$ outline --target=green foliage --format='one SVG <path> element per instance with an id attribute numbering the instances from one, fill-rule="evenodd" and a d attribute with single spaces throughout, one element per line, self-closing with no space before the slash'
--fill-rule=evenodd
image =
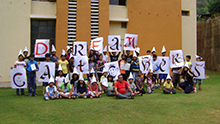
<path id="1" fill-rule="evenodd" d="M 210 0 L 208 4 L 208 9 L 209 13 L 213 15 L 213 14 L 220 13 L 220 0 Z"/>
<path id="2" fill-rule="evenodd" d="M 170 123 L 168 124 L 177 123 L 219 123 L 220 107 L 220 101 L 219 97 L 220 91 L 219 89 L 220 85 L 220 72 L 209 72 L 208 75 L 210 78 L 204 80 L 204 82 L 202 85 L 203 91 L 198 91 L 198 93 L 184 94 L 178 90 L 176 94 L 163 94 L 162 91 L 157 89 L 154 94 L 145 94 L 142 96 L 138 96 L 131 100 L 121 100 L 114 97 L 108 97 L 104 94 L 101 98 L 87 99 L 78 99 L 74 100 L 70 99 L 53 100 L 45 101 L 43 100 L 42 91 L 42 87 L 38 87 L 37 92 L 38 96 L 29 98 L 28 96 L 22 97 L 24 96 L 15 97 L 15 90 L 10 88 L 0 88 L 0 115 L 1 123 L 32 123 L 97 123 L 95 124 L 104 123 Z M 28 95 L 27 90 L 25 90 L 27 96 Z"/>
<path id="3" fill-rule="evenodd" d="M 208 0 L 197 0 L 197 15 L 208 14 L 209 14 L 207 4 L 208 4 Z"/>

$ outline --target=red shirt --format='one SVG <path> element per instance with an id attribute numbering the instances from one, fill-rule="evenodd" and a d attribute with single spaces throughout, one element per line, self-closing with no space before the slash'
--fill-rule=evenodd
<path id="1" fill-rule="evenodd" d="M 125 81 L 124 80 L 120 83 L 118 80 L 115 84 L 115 88 L 117 88 L 117 91 L 122 94 L 127 93 L 127 89 L 129 86 L 129 84 Z"/>

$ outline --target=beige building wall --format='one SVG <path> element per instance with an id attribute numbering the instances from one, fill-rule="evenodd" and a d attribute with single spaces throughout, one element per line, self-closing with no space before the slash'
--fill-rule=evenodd
<path id="1" fill-rule="evenodd" d="M 121 37 L 121 43 L 123 47 L 125 33 L 127 33 L 127 28 L 121 28 L 121 22 L 128 22 L 129 18 L 128 20 L 127 7 L 128 6 L 109 5 L 109 22 L 110 20 L 109 25 L 109 35 L 120 35 Z"/>
<path id="2" fill-rule="evenodd" d="M 0 82 L 10 81 L 10 67 L 13 67 L 14 62 L 18 59 L 18 53 L 21 48 L 23 52 L 24 47 L 27 46 L 29 50 L 30 46 L 30 20 L 31 4 L 31 0 L 1 0 L 0 9 L 0 35 L 1 33 L 0 40 L 0 58 L 2 58 L 0 62 Z"/>
<path id="3" fill-rule="evenodd" d="M 184 56 L 189 55 L 191 55 L 193 61 L 194 59 L 195 61 L 195 56 L 197 49 L 197 43 L 196 45 L 197 36 L 196 17 L 196 0 L 182 0 L 182 11 L 189 11 L 189 16 L 182 16 L 182 47 L 184 55 Z"/>
<path id="4" fill-rule="evenodd" d="M 56 16 L 56 2 L 51 2 L 41 1 L 43 2 L 39 1 L 32 1 L 31 4 L 31 15 L 47 16 L 49 17 L 47 18 L 54 16 Z"/>
<path id="5" fill-rule="evenodd" d="M 31 18 L 42 19 L 56 19 L 56 2 L 46 2 L 26 0 L 1 0 L 0 9 L 0 28 L 0 35 L 1 33 L 0 40 L 0 53 L 1 51 L 0 57 L 3 58 L 0 62 L 0 82 L 5 82 L 10 81 L 10 67 L 13 67 L 14 62 L 18 59 L 18 53 L 21 48 L 23 52 L 23 50 L 26 45 L 28 49 L 30 52 L 30 48 L 31 26 L 30 28 L 31 22 Z"/>

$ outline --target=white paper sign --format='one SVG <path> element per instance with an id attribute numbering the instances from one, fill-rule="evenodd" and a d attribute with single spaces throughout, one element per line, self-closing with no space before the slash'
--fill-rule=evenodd
<path id="1" fill-rule="evenodd" d="M 105 69 L 108 71 L 109 75 L 113 76 L 114 77 L 118 75 L 120 75 L 120 70 L 119 66 L 118 61 L 114 62 L 106 63 L 103 65 L 105 65 Z"/>
<path id="2" fill-rule="evenodd" d="M 14 68 L 10 70 L 11 84 L 11 88 L 14 89 L 20 89 L 27 88 L 26 72 L 26 69 L 24 68 Z"/>
<path id="3" fill-rule="evenodd" d="M 91 48 L 92 48 L 100 53 L 102 53 L 103 49 L 103 37 L 99 37 L 97 38 L 92 40 L 91 43 Z"/>
<path id="4" fill-rule="evenodd" d="M 87 42 L 73 42 L 73 56 L 87 56 Z"/>
<path id="5" fill-rule="evenodd" d="M 183 67 L 184 65 L 183 51 L 181 50 L 174 50 L 170 51 L 170 68 L 174 68 Z"/>
<path id="6" fill-rule="evenodd" d="M 132 34 L 125 34 L 124 43 L 124 50 L 134 50 L 132 51 L 136 50 L 137 43 L 138 37 L 138 35 Z"/>
<path id="7" fill-rule="evenodd" d="M 158 63 L 159 61 L 159 66 L 160 66 L 159 70 L 154 73 L 156 74 L 169 74 L 170 72 L 170 67 L 169 63 L 170 65 L 169 58 L 170 57 L 165 57 L 159 56 L 157 59 Z"/>
<path id="8" fill-rule="evenodd" d="M 74 65 L 77 69 L 78 73 L 82 72 L 84 74 L 89 74 L 89 71 L 88 58 L 87 56 L 75 56 L 74 59 Z"/>
<path id="9" fill-rule="evenodd" d="M 108 46 L 109 52 L 121 52 L 121 36 L 119 35 L 108 35 Z"/>
<path id="10" fill-rule="evenodd" d="M 101 78 L 101 82 L 103 86 L 108 87 L 108 82 L 107 78 L 103 78 L 102 80 Z"/>
<path id="11" fill-rule="evenodd" d="M 49 80 L 51 76 L 55 77 L 55 63 L 53 62 L 40 62 L 39 66 L 38 81 L 39 82 L 49 82 Z"/>
<path id="12" fill-rule="evenodd" d="M 47 39 L 36 39 L 35 44 L 35 48 L 34 52 L 35 58 L 44 58 L 46 53 L 49 53 L 49 41 L 51 40 Z"/>
<path id="13" fill-rule="evenodd" d="M 153 72 L 152 59 L 153 58 L 149 55 L 145 55 L 147 56 L 143 56 L 139 57 L 139 61 L 140 71 L 141 69 L 142 73 L 146 74 L 144 73 L 147 73 L 150 69 L 152 73 Z"/>
<path id="14" fill-rule="evenodd" d="M 205 61 L 191 61 L 192 65 L 191 71 L 194 73 L 195 77 L 195 79 L 205 79 Z"/>
<path id="15" fill-rule="evenodd" d="M 131 64 L 129 63 L 122 63 L 121 66 L 121 70 L 131 71 L 130 70 L 130 68 Z"/>
<path id="16" fill-rule="evenodd" d="M 36 69 L 36 65 L 35 64 L 31 64 L 30 66 L 32 71 L 34 71 Z"/>

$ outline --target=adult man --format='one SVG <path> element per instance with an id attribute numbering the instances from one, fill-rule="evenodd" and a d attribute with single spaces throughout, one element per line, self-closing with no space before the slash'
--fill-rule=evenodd
<path id="1" fill-rule="evenodd" d="M 121 75 L 119 75 L 118 78 L 118 80 L 115 84 L 115 90 L 117 98 L 124 99 L 134 99 L 133 95 L 134 95 L 133 91 L 132 90 L 127 82 L 123 80 L 123 76 Z M 126 92 L 129 90 L 131 92 Z"/>

